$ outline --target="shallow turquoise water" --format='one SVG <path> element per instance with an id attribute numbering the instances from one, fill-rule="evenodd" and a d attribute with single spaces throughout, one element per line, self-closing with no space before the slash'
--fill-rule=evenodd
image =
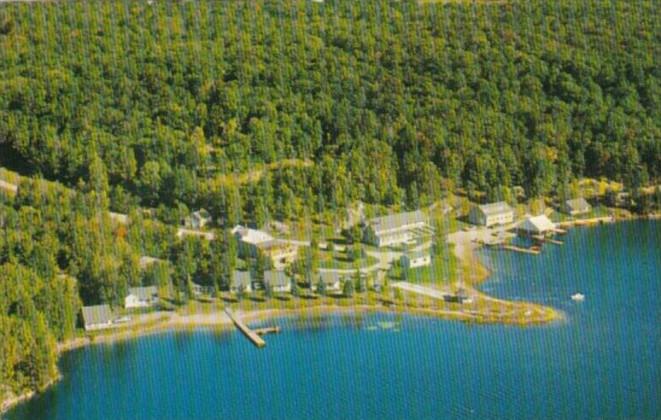
<path id="1" fill-rule="evenodd" d="M 239 333 L 168 333 L 112 345 L 100 345 L 71 352 L 62 357 L 63 380 L 44 394 L 8 413 L 9 419 L 183 418 L 339 418 L 500 418 L 504 419 L 615 418 L 661 419 L 661 267 L 661 225 L 657 222 L 631 222 L 590 229 L 575 229 L 565 237 L 565 246 L 548 245 L 539 257 L 503 252 L 482 252 L 483 260 L 496 271 L 483 289 L 496 296 L 548 303 L 566 312 L 568 321 L 543 327 L 472 326 L 456 322 L 405 316 L 373 315 L 360 318 L 332 316 L 317 324 L 280 319 L 284 333 L 267 337 L 268 347 L 256 351 Z M 574 303 L 569 297 L 577 291 L 587 295 L 583 303 Z M 378 324 L 385 321 L 395 322 L 394 328 Z"/>

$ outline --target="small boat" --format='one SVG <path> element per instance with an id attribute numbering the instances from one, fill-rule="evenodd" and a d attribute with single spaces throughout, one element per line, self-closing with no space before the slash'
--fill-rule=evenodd
<path id="1" fill-rule="evenodd" d="M 580 293 L 576 293 L 571 296 L 571 298 L 572 300 L 577 301 L 584 301 L 586 296 Z"/>

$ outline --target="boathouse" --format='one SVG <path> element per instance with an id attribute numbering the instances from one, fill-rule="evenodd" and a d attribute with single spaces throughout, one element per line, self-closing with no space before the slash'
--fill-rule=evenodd
<path id="1" fill-rule="evenodd" d="M 518 231 L 522 234 L 530 236 L 545 235 L 545 234 L 554 232 L 556 228 L 555 224 L 545 215 L 540 215 L 538 216 L 530 216 L 525 219 L 518 227 Z"/>

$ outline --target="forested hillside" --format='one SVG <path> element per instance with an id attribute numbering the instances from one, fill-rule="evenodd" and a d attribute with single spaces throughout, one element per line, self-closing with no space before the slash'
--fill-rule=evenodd
<path id="1" fill-rule="evenodd" d="M 633 186 L 659 178 L 661 167 L 661 129 L 659 73 L 659 16 L 655 2 L 549 1 L 439 4 L 408 1 L 274 1 L 59 2 L 2 5 L 0 14 L 0 161 L 22 162 L 25 167 L 73 185 L 88 178 L 91 158 L 100 156 L 110 176 L 112 206 L 122 211 L 135 204 L 205 206 L 216 214 L 261 219 L 265 212 L 285 218 L 358 199 L 387 205 L 404 201 L 411 207 L 438 195 L 441 189 L 457 187 L 486 192 L 490 198 L 508 197 L 511 186 L 522 185 L 530 196 L 560 192 L 574 176 L 608 177 Z M 258 183 L 231 182 L 263 164 L 292 158 L 309 159 L 314 165 L 288 166 L 267 172 Z"/>

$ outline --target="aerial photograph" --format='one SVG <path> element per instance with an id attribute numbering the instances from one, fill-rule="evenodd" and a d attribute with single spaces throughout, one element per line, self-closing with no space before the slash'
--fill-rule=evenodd
<path id="1" fill-rule="evenodd" d="M 191 419 L 397 419 L 604 419 L 661 420 L 661 5 L 658 0 L 0 0 L 0 420 Z"/>

